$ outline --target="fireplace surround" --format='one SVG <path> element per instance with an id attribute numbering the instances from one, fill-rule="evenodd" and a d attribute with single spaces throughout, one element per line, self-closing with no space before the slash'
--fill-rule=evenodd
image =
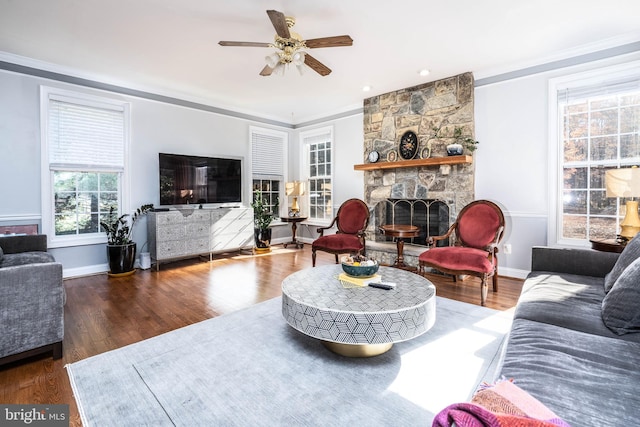
<path id="1" fill-rule="evenodd" d="M 417 267 L 417 257 L 425 250 L 427 236 L 444 234 L 461 209 L 474 199 L 474 163 L 439 164 L 434 160 L 447 157 L 446 147 L 455 128 L 462 128 L 465 134 L 474 137 L 474 97 L 472 72 L 369 98 L 364 101 L 363 125 L 364 129 L 364 146 L 363 159 L 367 159 L 372 151 L 379 151 L 381 167 L 368 164 L 371 168 L 364 169 L 364 198 L 372 213 L 367 233 L 367 254 L 377 259 L 384 264 L 392 264 L 396 254 L 396 245 L 378 231 L 381 225 L 406 223 L 418 226 L 421 230 L 421 236 L 405 243 L 405 263 Z M 435 162 L 398 161 L 397 151 L 400 138 L 408 131 L 415 132 L 418 140 L 417 158 L 428 158 Z M 434 137 L 434 127 L 441 127 L 439 139 Z"/>

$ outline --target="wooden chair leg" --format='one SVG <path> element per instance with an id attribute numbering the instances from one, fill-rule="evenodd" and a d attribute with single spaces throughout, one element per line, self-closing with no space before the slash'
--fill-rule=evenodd
<path id="1" fill-rule="evenodd" d="M 497 254 L 494 254 L 494 259 L 495 267 L 493 273 L 493 290 L 494 292 L 498 292 L 498 261 Z"/>
<path id="2" fill-rule="evenodd" d="M 62 358 L 63 354 L 63 343 L 61 340 L 60 342 L 54 343 L 53 346 L 53 352 L 52 350 L 53 355 L 53 359 L 58 359 Z"/>
<path id="3" fill-rule="evenodd" d="M 314 248 L 312 251 L 312 267 L 315 267 L 316 261 L 316 251 Z"/>
<path id="4" fill-rule="evenodd" d="M 481 305 L 484 306 L 486 305 L 486 301 L 488 292 L 487 275 L 483 275 L 482 277 L 481 288 Z"/>

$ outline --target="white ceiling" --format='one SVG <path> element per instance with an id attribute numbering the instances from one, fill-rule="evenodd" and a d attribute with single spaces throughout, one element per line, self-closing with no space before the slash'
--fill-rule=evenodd
<path id="1" fill-rule="evenodd" d="M 527 1 L 501 0 L 401 0 L 393 1 L 371 0 L 234 0 L 0 0 L 0 60 L 38 66 L 53 71 L 196 102 L 290 124 L 298 124 L 360 108 L 365 98 L 470 71 L 474 72 L 476 79 L 640 40 L 640 0 L 547 0 Z M 221 40 L 272 42 L 275 32 L 266 13 L 266 9 L 274 9 L 296 18 L 294 30 L 305 39 L 347 34 L 354 38 L 353 46 L 313 49 L 312 55 L 334 71 L 322 78 L 308 67 L 301 77 L 294 67 L 282 76 L 263 77 L 259 75 L 272 48 L 222 47 L 216 43 Z M 425 68 L 432 70 L 427 78 L 419 76 L 418 71 Z M 361 90 L 365 84 L 373 89 L 366 93 Z"/>

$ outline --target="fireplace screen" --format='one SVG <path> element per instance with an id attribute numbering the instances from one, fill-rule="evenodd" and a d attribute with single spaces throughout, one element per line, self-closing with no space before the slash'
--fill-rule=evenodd
<path id="1" fill-rule="evenodd" d="M 430 236 L 436 236 L 445 234 L 449 227 L 449 218 L 450 212 L 449 207 L 444 201 L 431 199 L 423 200 L 388 199 L 385 204 L 384 208 L 383 224 L 406 225 L 413 225 L 418 227 L 420 231 L 418 236 L 406 241 L 417 245 L 427 246 L 427 241 Z M 436 246 L 449 246 L 449 240 L 437 241 Z"/>

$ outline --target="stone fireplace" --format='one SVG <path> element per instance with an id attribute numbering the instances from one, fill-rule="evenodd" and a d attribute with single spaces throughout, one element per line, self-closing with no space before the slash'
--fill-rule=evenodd
<path id="1" fill-rule="evenodd" d="M 379 232 L 379 226 L 386 224 L 412 224 L 421 228 L 420 237 L 405 241 L 405 262 L 410 265 L 417 266 L 417 256 L 426 249 L 426 241 L 429 236 L 444 234 L 462 207 L 474 200 L 474 166 L 471 153 L 465 152 L 463 156 L 447 157 L 446 145 L 452 142 L 453 129 L 461 127 L 465 135 L 474 136 L 473 76 L 470 72 L 453 77 L 369 98 L 364 101 L 364 159 L 374 150 L 380 154 L 380 162 L 356 165 L 356 169 L 364 170 L 364 191 L 365 201 L 372 211 L 367 238 L 367 254 L 379 260 L 384 264 L 392 264 L 395 259 L 396 249 L 395 243 Z M 408 131 L 414 132 L 418 140 L 418 148 L 414 159 L 404 159 L 399 156 L 398 146 L 400 139 Z M 441 128 L 437 138 L 434 128 Z"/>

